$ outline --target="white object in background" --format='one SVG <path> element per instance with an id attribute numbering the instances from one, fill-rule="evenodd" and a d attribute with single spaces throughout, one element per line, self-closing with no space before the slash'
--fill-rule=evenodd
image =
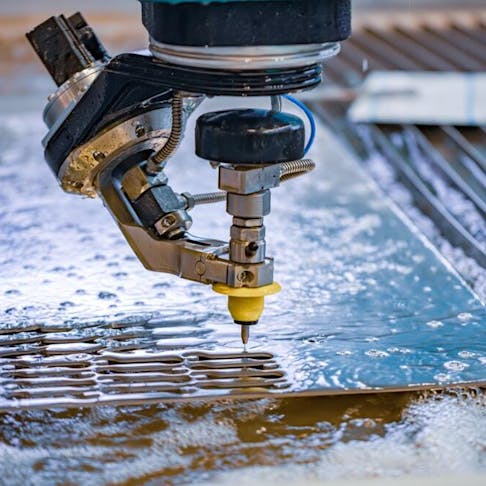
<path id="1" fill-rule="evenodd" d="M 374 71 L 367 77 L 359 91 L 359 95 L 352 104 L 348 113 L 349 118 L 354 122 L 396 124 L 453 125 L 467 126 L 486 125 L 486 73 L 440 72 Z"/>

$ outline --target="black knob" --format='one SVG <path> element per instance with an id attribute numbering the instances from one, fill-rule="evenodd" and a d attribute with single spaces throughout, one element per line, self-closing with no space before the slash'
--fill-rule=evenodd
<path id="1" fill-rule="evenodd" d="M 245 164 L 254 165 L 285 162 L 302 158 L 304 154 L 305 138 L 304 123 L 300 118 L 289 113 L 252 109 L 236 109 L 224 111 L 206 113 L 198 118 L 196 126 L 196 154 L 207 160 L 237 164 Z"/>

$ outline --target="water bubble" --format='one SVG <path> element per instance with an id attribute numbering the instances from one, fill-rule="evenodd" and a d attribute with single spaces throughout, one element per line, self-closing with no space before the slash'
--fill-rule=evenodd
<path id="1" fill-rule="evenodd" d="M 462 322 L 466 322 L 472 319 L 472 314 L 467 312 L 463 312 L 463 313 L 458 314 L 457 318 Z"/>
<path id="2" fill-rule="evenodd" d="M 69 307 L 73 307 L 76 305 L 73 302 L 69 301 L 64 301 L 59 304 L 59 307 L 65 308 Z"/>
<path id="3" fill-rule="evenodd" d="M 385 351 L 373 349 L 372 349 L 365 352 L 366 355 L 372 357 L 376 357 L 380 358 L 384 357 L 388 357 L 389 355 L 390 354 Z"/>
<path id="4" fill-rule="evenodd" d="M 119 271 L 121 272 L 116 272 L 112 274 L 113 277 L 118 278 L 123 278 L 128 276 L 128 273 L 123 271 Z"/>
<path id="5" fill-rule="evenodd" d="M 15 289 L 9 289 L 4 292 L 5 295 L 19 295 L 22 293 L 19 290 Z"/>
<path id="6" fill-rule="evenodd" d="M 458 354 L 459 357 L 464 358 L 472 358 L 476 356 L 476 353 L 470 351 L 464 350 L 465 351 L 460 351 Z"/>
<path id="7" fill-rule="evenodd" d="M 439 328 L 444 326 L 443 322 L 442 322 L 438 320 L 432 320 L 430 321 L 429 321 L 425 324 L 428 326 L 435 329 L 435 328 Z"/>
<path id="8" fill-rule="evenodd" d="M 117 298 L 117 295 L 113 293 L 106 291 L 100 291 L 98 294 L 98 298 L 105 300 L 113 299 Z"/>
<path id="9" fill-rule="evenodd" d="M 462 371 L 467 368 L 469 367 L 469 365 L 465 363 L 458 361 L 449 361 L 445 363 L 444 362 L 444 367 L 449 370 L 454 371 Z"/>
<path id="10" fill-rule="evenodd" d="M 338 351 L 337 350 L 336 355 L 341 356 L 349 356 L 353 354 L 352 352 L 348 350 L 343 350 L 345 351 Z"/>
<path id="11" fill-rule="evenodd" d="M 449 375 L 445 373 L 439 373 L 435 375 L 434 374 L 434 379 L 439 382 L 451 381 L 449 380 L 451 379 L 450 375 Z"/>

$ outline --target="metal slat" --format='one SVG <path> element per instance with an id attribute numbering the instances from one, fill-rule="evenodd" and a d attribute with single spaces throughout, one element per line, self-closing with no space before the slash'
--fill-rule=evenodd
<path id="1" fill-rule="evenodd" d="M 479 185 L 477 192 L 474 188 L 460 173 L 457 169 L 440 154 L 437 145 L 437 141 L 434 146 L 428 138 L 424 136 L 423 132 L 414 126 L 405 126 L 405 131 L 412 134 L 425 154 L 435 164 L 449 184 L 459 190 L 471 200 L 480 214 L 486 218 L 486 199 Z"/>
<path id="2" fill-rule="evenodd" d="M 423 28 L 431 35 L 447 43 L 452 42 L 460 52 L 466 52 L 473 58 L 481 63 L 479 70 L 483 70 L 486 63 L 486 52 L 484 48 L 484 44 L 476 42 L 474 38 L 468 36 L 463 32 L 452 27 L 445 30 L 440 30 L 424 24 Z"/>
<path id="3" fill-rule="evenodd" d="M 418 70 L 422 69 L 429 70 L 446 70 L 451 68 L 450 64 L 440 57 L 430 52 L 417 42 L 412 39 L 405 36 L 395 29 L 389 31 L 385 31 L 376 29 L 364 29 L 367 35 L 376 39 L 379 44 L 391 46 L 395 52 L 399 52 L 401 56 L 398 63 L 396 57 L 387 49 L 382 48 L 378 52 L 388 64 L 388 69 L 407 70 Z"/>
<path id="4" fill-rule="evenodd" d="M 482 71 L 482 64 L 462 50 L 457 48 L 450 38 L 446 41 L 433 35 L 421 27 L 413 30 L 397 26 L 396 31 L 405 38 L 410 40 L 420 49 L 426 50 L 442 62 L 444 67 L 439 67 L 440 71 L 450 69 L 454 70 L 477 71 Z"/>

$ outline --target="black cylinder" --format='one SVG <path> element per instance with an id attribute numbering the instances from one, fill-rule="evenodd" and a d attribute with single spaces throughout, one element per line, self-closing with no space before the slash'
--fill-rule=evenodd
<path id="1" fill-rule="evenodd" d="M 191 2 L 172 4 L 142 0 L 142 20 L 151 37 L 157 42 L 185 46 L 242 46 L 310 44 L 340 41 L 349 37 L 351 29 L 351 0 L 292 0 L 211 2 L 207 3 Z"/>
<path id="2" fill-rule="evenodd" d="M 302 158 L 304 154 L 305 137 L 304 122 L 298 117 L 289 113 L 252 109 L 237 109 L 206 113 L 198 118 L 196 125 L 196 154 L 206 160 L 238 164 L 253 165 L 285 162 Z"/>

